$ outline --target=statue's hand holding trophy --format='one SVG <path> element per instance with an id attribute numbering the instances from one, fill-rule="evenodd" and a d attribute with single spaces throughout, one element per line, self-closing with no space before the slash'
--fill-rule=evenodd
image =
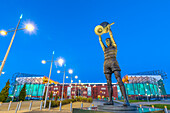
<path id="1" fill-rule="evenodd" d="M 100 36 L 105 33 L 108 33 L 110 29 L 111 25 L 115 24 L 114 23 L 114 22 L 110 24 L 108 22 L 104 22 L 100 24 L 101 25 L 96 26 L 94 30 L 96 35 Z"/>

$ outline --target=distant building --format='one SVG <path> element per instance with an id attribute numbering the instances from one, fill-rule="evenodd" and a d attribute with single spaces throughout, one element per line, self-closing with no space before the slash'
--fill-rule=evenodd
<path id="1" fill-rule="evenodd" d="M 163 72 L 158 70 L 159 71 L 153 71 L 138 73 L 125 75 L 122 79 L 124 83 L 126 90 L 126 92 L 129 98 L 143 98 L 162 97 L 166 97 L 167 95 L 164 86 L 163 80 L 166 79 L 167 74 Z M 26 91 L 27 97 L 33 97 L 42 98 L 48 81 L 48 77 L 41 75 L 37 75 L 21 73 L 15 73 L 12 80 L 11 96 L 15 96 L 15 97 L 19 96 L 19 94 L 24 84 L 26 84 Z M 91 97 L 95 99 L 107 99 L 107 97 L 109 97 L 106 83 L 74 83 L 70 84 L 66 83 L 64 85 L 64 90 L 63 97 L 66 98 L 70 98 L 78 96 L 87 97 Z M 53 94 L 53 99 L 57 94 L 61 99 L 62 91 L 62 84 L 52 80 L 50 80 L 50 85 L 49 87 L 48 98 L 52 92 Z M 120 88 L 117 84 L 118 83 L 113 83 L 113 98 L 116 99 L 121 99 L 123 98 L 121 93 Z"/>
<path id="2" fill-rule="evenodd" d="M 125 75 L 122 80 L 124 83 L 126 90 L 126 92 L 129 98 L 138 98 L 136 99 L 143 98 L 151 98 L 156 97 L 154 98 L 163 97 L 167 97 L 166 91 L 164 87 L 163 79 L 166 79 L 166 73 L 158 70 L 154 71 L 152 71 L 137 73 Z M 107 84 L 105 83 L 81 83 L 76 85 L 75 83 L 72 83 L 72 87 L 70 84 L 65 84 L 64 91 L 64 98 L 67 98 L 75 96 L 90 97 L 94 98 L 95 99 L 105 99 L 108 97 L 109 97 L 107 89 Z M 49 87 L 53 87 L 49 90 L 49 94 L 47 95 L 50 95 L 51 91 L 55 96 L 57 94 L 60 98 L 61 96 L 62 92 L 62 84 L 57 84 L 59 85 L 52 85 Z M 118 83 L 113 83 L 113 98 L 116 99 L 121 99 L 123 98 L 121 93 L 120 88 L 117 84 Z"/>
<path id="3" fill-rule="evenodd" d="M 64 83 L 64 90 L 63 97 L 66 98 L 71 98 L 79 96 L 88 98 L 91 97 L 95 99 L 106 99 L 109 95 L 108 96 L 107 84 L 105 83 L 82 83 L 78 84 L 76 83 L 72 83 L 72 85 L 66 83 L 65 85 Z M 57 85 L 51 84 L 49 88 L 48 96 L 49 98 L 49 96 L 52 92 L 54 97 L 57 94 L 61 99 L 62 91 L 62 84 L 55 84 Z M 117 98 L 118 96 L 116 84 L 113 84 L 113 97 Z"/>

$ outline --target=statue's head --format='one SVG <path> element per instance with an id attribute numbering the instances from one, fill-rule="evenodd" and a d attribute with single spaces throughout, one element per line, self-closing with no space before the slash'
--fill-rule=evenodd
<path id="1" fill-rule="evenodd" d="M 107 46 L 110 46 L 111 45 L 111 41 L 110 38 L 107 38 L 105 41 Z"/>

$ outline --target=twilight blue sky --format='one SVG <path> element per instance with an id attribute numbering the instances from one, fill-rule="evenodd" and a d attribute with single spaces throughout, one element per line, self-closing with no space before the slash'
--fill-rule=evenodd
<path id="1" fill-rule="evenodd" d="M 36 33 L 32 34 L 31 35 L 23 31 L 18 31 L 16 35 L 15 39 L 3 70 L 6 73 L 0 77 L 1 84 L 0 85 L 0 89 L 4 86 L 7 79 L 12 77 L 15 72 L 19 72 L 44 75 L 48 76 L 49 72 L 50 64 L 48 63 L 44 65 L 41 64 L 41 60 L 45 59 L 50 61 L 53 49 L 55 52 L 54 58 L 57 59 L 61 57 L 65 59 L 67 65 L 67 69 L 72 68 L 74 71 L 74 75 L 78 75 L 80 80 L 83 82 L 107 82 L 103 73 L 103 65 L 104 57 L 102 49 L 98 41 L 98 36 L 95 35 L 94 30 L 95 26 L 104 21 L 115 22 L 115 25 L 112 26 L 112 31 L 116 42 L 118 46 L 118 53 L 117 58 L 122 71 L 122 77 L 126 74 L 160 69 L 163 70 L 169 74 L 170 62 L 170 8 L 170 0 L 143 0 L 139 1 L 135 0 L 118 0 L 120 1 L 112 0 L 108 1 L 98 0 L 44 0 L 0 0 L 0 7 L 1 14 L 0 21 L 0 29 L 8 29 L 16 27 L 19 17 L 23 12 L 23 18 L 20 25 L 20 29 L 25 22 L 32 21 L 37 27 Z M 0 36 L 0 60 L 2 60 L 8 47 L 12 34 L 11 32 L 5 37 Z M 57 69 L 62 69 L 64 68 L 54 66 L 51 79 L 62 82 L 62 74 L 56 74 Z M 168 78 L 165 82 L 167 92 L 170 93 Z M 103 36 L 103 40 L 109 36 L 107 34 Z M 116 81 L 113 75 L 113 82 L 117 82 Z M 70 80 L 66 80 L 66 82 L 70 82 Z"/>

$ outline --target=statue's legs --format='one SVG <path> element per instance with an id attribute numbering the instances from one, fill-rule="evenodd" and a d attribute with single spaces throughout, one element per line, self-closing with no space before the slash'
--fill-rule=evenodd
<path id="1" fill-rule="evenodd" d="M 124 98 L 125 103 L 122 105 L 129 106 L 130 105 L 129 102 L 127 98 L 125 87 L 123 82 L 122 81 L 120 71 L 114 71 L 115 76 L 117 80 L 119 86 L 122 94 Z"/>
<path id="2" fill-rule="evenodd" d="M 112 100 L 113 90 L 112 86 L 111 75 L 113 74 L 105 74 L 105 76 L 107 80 L 107 86 L 109 95 L 109 99 L 107 103 L 104 103 L 104 105 L 113 105 L 114 104 Z"/>

